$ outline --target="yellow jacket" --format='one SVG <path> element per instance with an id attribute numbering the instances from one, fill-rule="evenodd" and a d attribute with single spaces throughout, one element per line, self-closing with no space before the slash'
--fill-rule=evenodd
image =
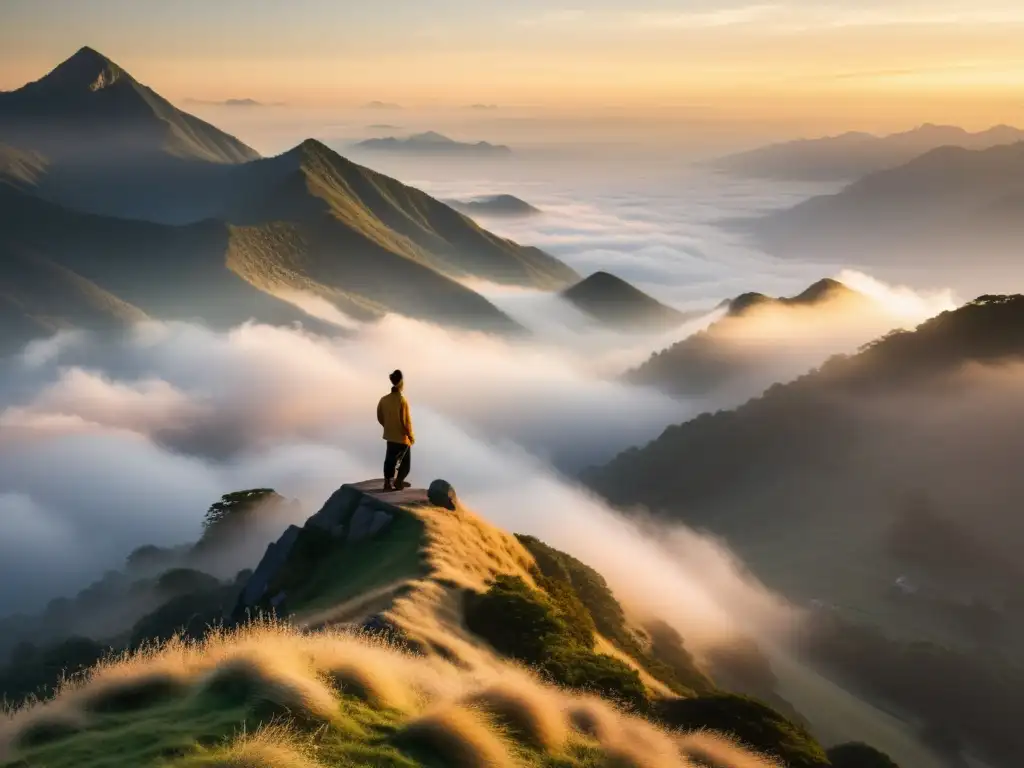
<path id="1" fill-rule="evenodd" d="M 379 402 L 377 412 L 378 421 L 383 427 L 383 439 L 390 442 L 412 445 L 415 441 L 408 403 L 402 394 L 401 388 L 393 387 L 390 394 L 384 396 Z"/>

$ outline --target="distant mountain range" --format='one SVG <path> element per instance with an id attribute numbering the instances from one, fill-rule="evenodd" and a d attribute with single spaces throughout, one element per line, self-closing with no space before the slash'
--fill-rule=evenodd
<path id="1" fill-rule="evenodd" d="M 524 200 L 508 194 L 500 194 L 467 200 L 445 200 L 446 203 L 468 215 L 477 215 L 516 218 L 532 216 L 540 214 L 543 212 Z"/>
<path id="2" fill-rule="evenodd" d="M 702 313 L 683 313 L 660 302 L 622 279 L 600 270 L 561 292 L 561 296 L 582 311 L 607 326 L 626 331 L 655 331 L 675 327 Z"/>
<path id="3" fill-rule="evenodd" d="M 978 150 L 949 147 L 937 148 L 899 167 L 871 174 L 833 195 L 815 197 L 791 209 L 772 214 L 750 225 L 759 243 L 776 255 L 818 261 L 825 259 L 877 267 L 880 274 L 900 280 L 931 278 L 960 284 L 966 282 L 970 291 L 984 290 L 1012 279 L 1022 284 L 1024 276 L 1020 255 L 1024 246 L 1024 142 Z"/>
<path id="4" fill-rule="evenodd" d="M 425 194 L 347 160 L 312 139 L 275 158 L 261 159 L 242 143 L 175 108 L 93 50 L 85 48 L 44 78 L 18 91 L 0 95 L 0 150 L 0 305 L 4 317 L 3 351 L 12 351 L 29 338 L 62 327 L 115 327 L 142 317 L 200 319 L 220 328 L 253 318 L 269 322 L 315 322 L 287 302 L 302 294 L 319 296 L 359 321 L 394 312 L 455 326 L 501 332 L 523 330 L 487 300 L 459 282 L 463 277 L 555 291 L 578 280 L 577 273 L 551 255 L 490 234 L 460 213 Z M 154 215 L 152 221 L 139 220 L 148 209 L 172 206 L 187 201 L 172 217 Z M 98 151 L 94 156 L 85 151 L 93 140 Z"/>
<path id="5" fill-rule="evenodd" d="M 972 134 L 961 127 L 926 124 L 909 131 L 882 136 L 859 132 L 850 132 L 835 136 L 813 139 L 804 139 L 774 144 L 721 158 L 713 165 L 722 170 L 748 176 L 795 180 L 852 180 L 870 173 L 901 165 L 926 152 L 944 146 L 953 146 L 979 150 L 1024 140 L 1024 130 L 1002 125 Z"/>
<path id="6" fill-rule="evenodd" d="M 404 153 L 426 155 L 498 156 L 510 155 L 512 151 L 508 146 L 491 144 L 485 141 L 473 143 L 459 142 L 436 132 L 429 131 L 404 138 L 389 137 L 368 139 L 354 144 L 355 148 L 367 151 Z"/>
<path id="7" fill-rule="evenodd" d="M 726 313 L 708 327 L 655 354 L 639 367 L 624 373 L 624 379 L 632 383 L 656 387 L 670 394 L 686 397 L 726 392 L 740 384 L 748 397 L 782 377 L 794 375 L 792 356 L 805 357 L 815 334 L 837 324 L 846 315 L 848 324 L 862 327 L 867 334 L 888 331 L 890 319 L 878 305 L 866 296 L 833 279 L 825 279 L 815 283 L 795 297 L 772 298 L 759 293 L 745 293 L 729 301 Z"/>

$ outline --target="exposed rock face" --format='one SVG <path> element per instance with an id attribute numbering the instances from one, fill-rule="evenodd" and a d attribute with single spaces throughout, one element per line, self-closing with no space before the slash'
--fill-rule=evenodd
<path id="1" fill-rule="evenodd" d="M 348 528 L 347 541 L 353 543 L 372 537 L 390 525 L 393 520 L 393 515 L 386 511 L 376 507 L 368 497 L 361 504 L 353 515 Z"/>
<path id="2" fill-rule="evenodd" d="M 326 553 L 371 539 L 387 529 L 399 513 L 395 504 L 424 502 L 431 492 L 407 488 L 399 493 L 381 494 L 379 480 L 354 485 L 344 485 L 333 494 L 319 511 L 307 519 L 302 527 L 290 526 L 277 542 L 270 545 L 256 569 L 246 581 L 234 609 L 227 618 L 237 622 L 245 620 L 247 612 L 252 613 L 262 609 L 271 609 L 280 614 L 286 613 L 288 592 Z M 443 481 L 435 481 L 445 486 L 437 490 L 438 506 L 454 509 L 457 502 L 453 488 Z"/>
<path id="3" fill-rule="evenodd" d="M 427 497 L 431 504 L 454 511 L 458 508 L 458 499 L 454 487 L 449 483 L 442 479 L 436 479 L 430 485 L 427 492 Z"/>
<path id="4" fill-rule="evenodd" d="M 277 542 L 270 544 L 263 558 L 244 586 L 231 617 L 236 620 L 244 619 L 246 610 L 255 608 L 265 596 L 270 583 L 287 561 L 302 529 L 292 524 L 281 536 Z"/>
<path id="5" fill-rule="evenodd" d="M 354 506 L 358 504 L 361 498 L 361 494 L 359 490 L 349 485 L 345 485 L 335 491 L 321 509 L 307 520 L 304 527 L 308 528 L 313 527 L 329 532 L 333 531 L 351 513 Z"/>

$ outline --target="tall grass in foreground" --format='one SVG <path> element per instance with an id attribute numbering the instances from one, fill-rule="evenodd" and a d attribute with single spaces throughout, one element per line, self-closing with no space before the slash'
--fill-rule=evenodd
<path id="1" fill-rule="evenodd" d="M 0 760 L 22 759 L 51 768 L 95 768 L 120 765 L 171 765 L 186 768 L 311 768 L 338 765 L 413 766 L 583 766 L 614 765 L 664 768 L 715 764 L 732 768 L 765 768 L 774 764 L 717 735 L 668 733 L 597 698 L 576 696 L 542 683 L 522 669 L 498 662 L 474 666 L 410 655 L 373 637 L 331 630 L 304 633 L 287 624 L 263 620 L 230 632 L 215 632 L 202 642 L 173 641 L 105 660 L 80 679 L 65 683 L 50 701 L 30 703 L 0 719 Z"/>

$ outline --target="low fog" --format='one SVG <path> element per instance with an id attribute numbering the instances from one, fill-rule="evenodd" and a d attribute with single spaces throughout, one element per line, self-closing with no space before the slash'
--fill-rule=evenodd
<path id="1" fill-rule="evenodd" d="M 387 373 L 399 365 L 406 374 L 418 438 L 411 476 L 422 485 L 439 476 L 454 483 L 467 502 L 505 528 L 536 535 L 571 550 L 600 569 L 636 573 L 633 563 L 651 558 L 621 551 L 621 523 L 561 475 L 606 461 L 625 448 L 652 440 L 668 425 L 684 421 L 714 404 L 712 399 L 682 401 L 612 380 L 616 375 L 669 341 L 665 336 L 638 337 L 599 331 L 581 317 L 562 323 L 574 311 L 555 297 L 526 294 L 503 302 L 514 315 L 517 299 L 531 308 L 521 314 L 538 330 L 562 327 L 562 334 L 525 342 L 450 331 L 393 315 L 341 338 L 325 338 L 299 329 L 250 324 L 219 334 L 196 325 L 147 323 L 118 338 L 73 332 L 35 343 L 5 365 L 0 388 L 0 499 L 4 510 L 0 543 L 0 610 L 34 610 L 52 596 L 72 594 L 142 544 L 174 545 L 197 539 L 204 510 L 223 493 L 248 487 L 271 487 L 302 502 L 303 514 L 311 514 L 339 484 L 379 476 L 382 443 L 373 414 L 376 400 L 388 390 Z M 678 330 L 684 336 L 715 318 L 710 315 Z"/>

